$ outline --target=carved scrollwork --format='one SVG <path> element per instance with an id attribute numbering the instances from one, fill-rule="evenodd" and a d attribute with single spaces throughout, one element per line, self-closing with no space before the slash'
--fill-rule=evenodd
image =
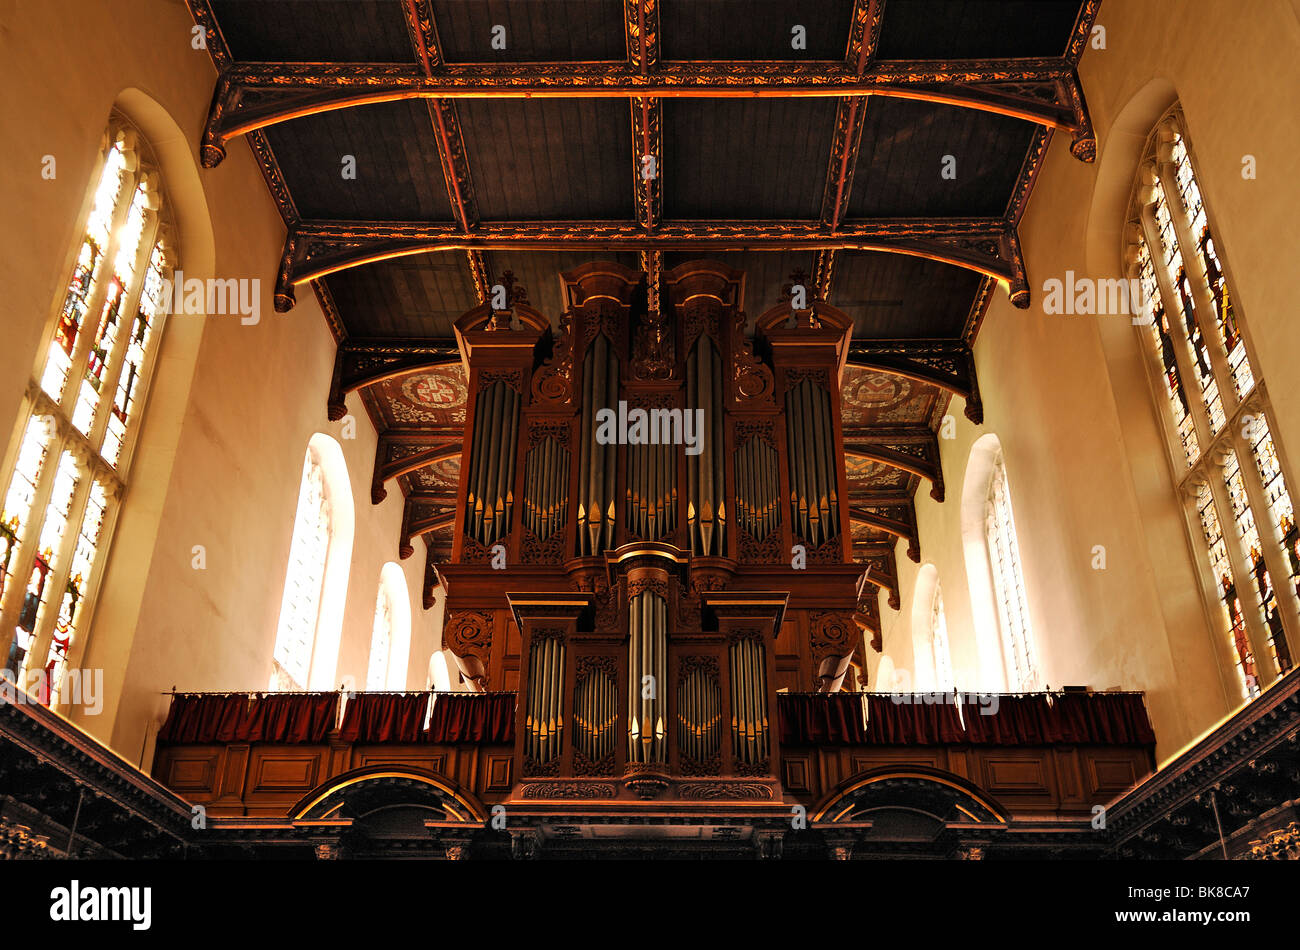
<path id="1" fill-rule="evenodd" d="M 457 609 L 448 611 L 443 630 L 444 645 L 460 657 L 473 656 L 486 663 L 490 650 L 493 632 L 493 617 L 490 611 Z"/>
<path id="2" fill-rule="evenodd" d="M 742 529 L 738 529 L 741 562 L 749 563 L 776 563 L 784 560 L 779 533 L 774 531 L 761 541 L 756 540 L 747 532 Z"/>
<path id="3" fill-rule="evenodd" d="M 666 601 L 668 597 L 668 590 L 666 580 L 650 577 L 644 577 L 629 581 L 627 593 L 629 601 L 639 594 L 647 591 L 658 595 Z"/>
<path id="4" fill-rule="evenodd" d="M 524 785 L 521 790 L 521 797 L 529 800 L 546 799 L 611 799 L 617 797 L 617 787 L 611 783 L 575 782 L 540 782 Z"/>
<path id="5" fill-rule="evenodd" d="M 539 564 L 560 565 L 564 562 L 565 537 L 563 533 L 554 534 L 546 541 L 540 541 L 534 533 L 525 528 L 523 531 L 520 558 L 522 563 L 529 564 Z"/>
<path id="6" fill-rule="evenodd" d="M 746 318 L 745 313 L 737 311 L 733 333 L 732 360 L 734 368 L 733 382 L 736 402 L 748 408 L 766 408 L 775 406 L 774 394 L 775 386 L 772 371 L 753 354 L 751 345 L 744 337 Z"/>
<path id="7" fill-rule="evenodd" d="M 853 652 L 858 634 L 858 625 L 853 621 L 852 611 L 814 611 L 809 616 L 810 638 L 814 663 L 819 663 L 828 656 L 842 657 Z"/>
<path id="8" fill-rule="evenodd" d="M 719 800 L 723 799 L 770 800 L 774 798 L 772 788 L 765 784 L 750 782 L 699 782 L 682 784 L 679 789 L 680 798 L 691 800 Z"/>
<path id="9" fill-rule="evenodd" d="M 560 405 L 570 405 L 573 400 L 573 364 L 572 311 L 566 311 L 561 318 L 559 338 L 551 355 L 534 377 L 532 387 L 534 402 L 544 401 Z"/>
<path id="10" fill-rule="evenodd" d="M 522 374 L 519 370 L 503 371 L 495 371 L 490 370 L 479 373 L 477 387 L 481 391 L 499 381 L 522 395 Z"/>

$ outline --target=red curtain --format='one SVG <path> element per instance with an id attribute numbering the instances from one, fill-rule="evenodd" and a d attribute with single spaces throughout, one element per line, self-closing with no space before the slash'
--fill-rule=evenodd
<path id="1" fill-rule="evenodd" d="M 168 716 L 158 734 L 158 743 L 187 744 L 207 744 L 240 741 L 247 722 L 249 699 L 248 694 L 174 694 Z"/>
<path id="2" fill-rule="evenodd" d="M 875 744 L 906 745 L 931 745 L 963 742 L 963 734 L 955 705 L 947 694 L 931 694 L 920 693 L 906 695 L 907 702 L 895 702 L 893 696 L 885 694 L 869 694 L 868 702 L 867 742 Z M 940 701 L 926 703 L 923 699 L 930 697 Z"/>
<path id="3" fill-rule="evenodd" d="M 992 704 L 965 703 L 962 710 L 965 727 L 965 742 L 972 744 L 1024 745 L 1039 745 L 1056 741 L 1058 726 L 1044 695 L 1026 695 L 1020 696 L 998 695 L 996 707 Z"/>
<path id="4" fill-rule="evenodd" d="M 967 741 L 972 744 L 1033 745 L 1053 744 L 1118 745 L 1152 745 L 1155 741 L 1141 693 L 1102 693 L 1070 692 L 1053 696 L 1050 705 L 1045 695 L 999 696 L 995 714 L 982 715 L 979 704 L 966 704 L 963 708 Z"/>
<path id="5" fill-rule="evenodd" d="M 297 694 L 265 693 L 255 695 L 241 739 L 251 742 L 304 743 L 323 743 L 336 725 L 339 694 L 334 692 L 327 693 Z"/>
<path id="6" fill-rule="evenodd" d="M 781 744 L 786 745 L 834 745 L 857 744 L 867 741 L 862 720 L 862 694 L 850 693 L 818 694 L 796 693 L 777 693 Z"/>
<path id="7" fill-rule="evenodd" d="M 374 743 L 414 743 L 420 740 L 429 697 L 428 693 L 393 694 L 381 693 L 359 693 L 350 695 L 345 709 L 343 724 L 340 730 L 340 739 L 347 742 Z"/>
<path id="8" fill-rule="evenodd" d="M 907 694 L 908 703 L 896 703 L 890 694 L 867 694 L 868 720 L 865 730 L 862 724 L 862 694 L 848 693 L 827 694 L 779 693 L 778 698 L 781 743 L 787 745 L 847 745 L 854 744 L 921 745 L 948 744 L 1015 745 L 1081 744 L 1096 745 L 1152 745 L 1155 741 L 1141 693 L 1066 693 L 1053 696 L 1050 704 L 1047 695 L 997 695 L 997 706 L 969 702 L 962 704 L 960 721 L 955 703 L 947 702 L 924 703 L 925 694 Z"/>
<path id="9" fill-rule="evenodd" d="M 514 740 L 514 722 L 517 694 L 510 692 L 485 694 L 467 693 L 436 693 L 429 728 L 424 740 L 431 743 L 455 743 L 468 742 L 491 743 L 508 743 Z"/>
<path id="10" fill-rule="evenodd" d="M 1084 744 L 1152 745 L 1156 741 L 1145 707 L 1143 694 L 1137 693 L 1065 693 L 1056 697 L 1054 713 L 1059 729 L 1057 742 Z"/>

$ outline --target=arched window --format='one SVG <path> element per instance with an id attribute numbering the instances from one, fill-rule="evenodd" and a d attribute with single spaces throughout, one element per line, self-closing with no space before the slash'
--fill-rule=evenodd
<path id="1" fill-rule="evenodd" d="M 1004 662 L 1008 686 L 1014 690 L 1027 690 L 1039 688 L 1039 677 L 1026 600 L 1020 556 L 1003 457 L 1000 451 L 995 456 L 985 504 L 985 532 Z"/>
<path id="2" fill-rule="evenodd" d="M 342 452 L 336 441 L 318 432 L 312 439 L 305 454 L 274 648 L 270 686 L 271 690 L 300 690 L 308 688 L 329 688 L 334 674 L 343 598 L 345 594 L 352 535 L 352 504 Z"/>
<path id="3" fill-rule="evenodd" d="M 1271 410 L 1264 385 L 1254 368 L 1238 298 L 1230 285 L 1222 244 L 1210 222 L 1187 141 L 1181 111 L 1176 105 L 1162 118 L 1148 140 L 1130 202 L 1124 259 L 1141 295 L 1141 312 L 1134 320 L 1147 353 L 1156 400 L 1167 431 L 1174 480 L 1185 502 L 1187 527 L 1202 556 L 1200 566 L 1206 602 L 1220 629 L 1225 656 L 1230 657 L 1243 699 L 1259 694 L 1261 685 L 1292 668 L 1291 643 L 1300 642 L 1300 538 L 1277 444 L 1270 427 Z"/>
<path id="4" fill-rule="evenodd" d="M 377 599 L 373 624 L 366 688 L 372 691 L 382 690 L 386 687 L 389 658 L 392 638 L 392 604 L 385 588 L 381 583 Z"/>
<path id="5" fill-rule="evenodd" d="M 382 568 L 372 631 L 371 646 L 366 685 L 367 690 L 401 690 L 405 688 L 410 638 L 410 608 L 405 576 L 397 563 L 389 562 Z"/>
<path id="6" fill-rule="evenodd" d="M 915 673 L 915 688 L 924 691 L 929 690 L 947 692 L 955 687 L 941 588 L 937 570 L 933 564 L 925 564 L 918 573 L 914 593 L 911 619 Z"/>
<path id="7" fill-rule="evenodd" d="M 57 299 L 10 451 L 11 466 L 4 473 L 3 509 L 0 513 L 0 630 L 5 631 L 3 663 L 7 675 L 33 690 L 43 702 L 57 703 L 66 671 L 83 651 L 122 493 L 126 487 L 168 305 L 172 271 L 178 266 L 162 184 L 150 147 L 123 118 L 112 117 L 92 183 L 79 243 L 61 298 Z"/>
<path id="8" fill-rule="evenodd" d="M 955 689 L 941 587 L 936 581 L 930 615 L 930 630 L 932 653 L 935 672 L 935 690 L 945 692 L 949 692 Z"/>

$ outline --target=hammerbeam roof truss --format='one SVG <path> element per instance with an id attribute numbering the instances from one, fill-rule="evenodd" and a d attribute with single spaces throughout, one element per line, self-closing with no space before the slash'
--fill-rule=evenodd
<path id="1" fill-rule="evenodd" d="M 1050 130 L 1068 132 L 1075 157 L 1093 161 L 1096 144 L 1076 68 L 1101 0 L 1083 0 L 1061 56 L 891 61 L 876 56 L 886 16 L 886 0 L 854 0 L 842 60 L 665 61 L 661 56 L 660 0 L 622 0 L 625 59 L 613 62 L 448 62 L 430 0 L 399 0 L 411 46 L 411 63 L 235 62 L 208 0 L 188 0 L 197 22 L 208 30 L 210 50 L 219 74 L 201 144 L 203 165 L 214 168 L 225 156 L 228 141 L 299 118 L 379 103 L 417 99 L 426 103 L 453 214 L 452 222 L 301 220 L 294 214 L 277 274 L 276 309 L 287 310 L 296 302 L 295 286 L 350 268 L 403 255 L 453 250 L 463 253 L 481 301 L 490 280 L 483 253 L 494 250 L 685 251 L 708 257 L 722 251 L 800 248 L 817 252 L 818 287 L 826 294 L 835 251 L 860 250 L 915 255 L 974 271 L 1003 285 L 1017 307 L 1029 306 L 1029 290 L 1016 227 Z M 837 103 L 833 145 L 826 173 L 821 216 L 814 220 L 663 220 L 663 108 L 664 99 L 834 98 Z M 634 216 L 627 220 L 481 221 L 456 107 L 460 100 L 543 99 L 626 99 L 631 122 Z M 873 96 L 910 99 L 1021 119 L 1040 127 L 1004 216 L 994 219 L 852 219 L 847 214 L 864 121 Z"/>
<path id="2" fill-rule="evenodd" d="M 856 559 L 867 566 L 861 611 L 880 622 L 874 591 L 885 590 L 890 607 L 899 608 L 894 543 L 906 539 L 908 558 L 920 560 L 913 494 L 924 480 L 936 500 L 945 497 L 937 429 L 953 395 L 962 396 L 969 419 L 983 421 L 971 347 L 996 285 L 1020 308 L 1029 306 L 1029 284 L 1016 230 L 1054 132 L 1069 134 L 1071 153 L 1082 162 L 1095 159 L 1095 140 L 1077 70 L 1101 0 L 1054 4 L 1075 18 L 1059 55 L 891 59 L 889 4 L 905 0 L 839 0 L 849 11 L 843 57 L 824 44 L 807 59 L 673 58 L 682 41 L 660 26 L 697 15 L 677 0 L 601 0 L 603 21 L 622 24 L 624 56 L 616 60 L 463 62 L 465 24 L 449 19 L 449 45 L 441 39 L 435 10 L 444 0 L 404 0 L 361 5 L 390 18 L 387 48 L 400 62 L 237 61 L 216 14 L 238 17 L 250 8 L 215 0 L 187 0 L 218 74 L 200 146 L 205 167 L 220 165 L 231 141 L 243 136 L 252 148 L 289 231 L 276 272 L 276 309 L 289 310 L 303 284 L 313 289 L 340 346 L 327 404 L 330 418 L 342 418 L 346 394 L 359 391 L 381 431 L 370 494 L 378 504 L 394 479 L 406 498 L 399 553 L 410 556 L 415 535 L 428 545 L 427 580 L 447 552 L 452 500 L 439 487 L 458 464 L 461 437 L 454 427 L 390 428 L 380 424 L 385 388 L 457 359 L 455 341 L 429 331 L 397 339 L 336 305 L 330 282 L 356 268 L 425 255 L 458 262 L 473 296 L 460 309 L 487 301 L 496 253 L 633 258 L 646 273 L 650 307 L 656 309 L 659 274 L 682 256 L 728 259 L 807 253 L 813 297 L 852 310 L 868 314 L 855 333 L 849 361 L 876 401 L 888 378 L 904 391 L 883 413 L 860 409 L 853 425 L 845 415 L 845 451 L 864 478 L 849 485 Z M 485 219 L 461 111 L 495 100 L 623 100 L 629 131 L 625 173 L 631 178 L 626 218 L 574 218 Z M 754 100 L 835 102 L 827 161 L 819 170 L 820 210 L 805 218 L 664 215 L 673 174 L 684 174 L 666 159 L 667 103 Z M 302 216 L 298 207 L 320 207 L 295 195 L 270 144 L 293 143 L 294 120 L 403 101 L 418 103 L 438 164 L 411 172 L 439 182 L 451 213 L 436 221 Z M 1000 214 L 854 215 L 856 187 L 863 182 L 864 130 L 888 111 L 872 103 L 908 101 L 931 107 L 921 123 L 1006 116 L 1034 127 Z M 882 253 L 937 262 L 977 276 L 935 297 L 949 312 L 964 292 L 963 320 L 953 313 L 948 336 L 935 336 L 936 319 L 909 310 L 890 322 L 884 309 L 901 301 L 840 299 L 863 285 L 863 267 Z M 770 274 L 766 293 L 746 293 L 751 310 L 772 304 Z M 998 21 L 995 4 L 972 5 L 978 16 Z M 257 28 L 237 23 L 242 43 Z M 907 339 L 887 332 L 901 321 Z"/>

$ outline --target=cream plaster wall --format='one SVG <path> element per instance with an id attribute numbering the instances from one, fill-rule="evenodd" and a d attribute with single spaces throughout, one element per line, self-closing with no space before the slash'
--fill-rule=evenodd
<path id="1" fill-rule="evenodd" d="M 0 347 L 0 439 L 9 441 L 49 314 L 56 305 L 75 250 L 78 220 L 101 136 L 115 103 L 142 127 L 159 153 L 166 186 L 180 217 L 179 244 L 186 276 L 261 279 L 261 322 L 247 327 L 235 316 L 173 316 L 165 332 L 149 409 L 82 666 L 105 670 L 106 696 L 102 714 L 68 716 L 130 760 L 150 764 L 152 735 L 165 712 L 167 689 L 244 690 L 264 687 L 268 677 L 303 456 L 312 433 L 324 431 L 342 444 L 355 502 L 355 533 L 336 678 L 364 684 L 380 568 L 396 557 L 403 502 L 395 489 L 379 507 L 370 505 L 369 488 L 377 436 L 356 396 L 347 401 L 356 437 L 344 438 L 344 423 L 329 423 L 324 410 L 336 347 L 311 291 L 300 291 L 298 307 L 285 316 L 273 312 L 271 293 L 285 230 L 246 142 L 235 142 L 218 170 L 199 170 L 195 151 L 216 75 L 207 53 L 190 47 L 192 21 L 182 2 L 22 4 L 0 0 L 0 61 L 5 63 L 7 92 L 0 127 L 7 141 L 0 195 L 8 225 L 0 235 L 3 341 Z M 436 612 L 422 608 L 424 548 L 418 544 L 415 556 L 401 563 L 411 600 L 412 629 L 407 685 L 423 689 L 430 654 L 441 644 Z M 57 178 L 41 180 L 42 156 L 56 156 Z M 196 544 L 205 548 L 206 570 L 192 567 Z"/>
<path id="2" fill-rule="evenodd" d="M 1140 148 L 1155 119 L 1177 98 L 1182 102 L 1207 204 L 1226 254 L 1258 370 L 1268 382 L 1277 438 L 1294 459 L 1300 447 L 1300 395 L 1290 383 L 1300 344 L 1300 326 L 1294 319 L 1294 217 L 1300 205 L 1300 139 L 1293 94 L 1300 85 L 1300 26 L 1293 3 L 1261 0 L 1242 6 L 1199 0 L 1178 5 L 1148 2 L 1103 5 L 1098 22 L 1106 28 L 1106 50 L 1088 49 L 1080 70 L 1100 148 L 1096 165 L 1079 164 L 1068 152 L 1068 135 L 1055 136 L 1020 230 L 1034 301 L 1028 312 L 1013 309 L 1002 292 L 995 297 L 975 347 L 985 414 L 984 426 L 971 426 L 954 399 L 955 438 L 940 442 L 948 499 L 942 506 L 929 499 L 925 485 L 916 495 L 922 557 L 939 568 L 958 687 L 994 688 L 997 677 L 977 663 L 970 583 L 961 547 L 960 494 L 973 442 L 983 432 L 996 432 L 1005 454 L 1033 627 L 1046 683 L 1146 690 L 1162 760 L 1216 722 L 1234 707 L 1219 660 L 1222 642 L 1197 593 L 1192 549 L 1183 527 L 1135 332 L 1124 317 L 1049 316 L 1042 313 L 1043 281 L 1066 276 L 1121 277 L 1119 233 Z M 898 668 L 911 663 L 911 600 L 918 570 L 898 546 L 902 612 L 883 607 L 883 650 Z M 1258 180 L 1242 180 L 1244 154 L 1256 156 Z M 1095 545 L 1106 550 L 1106 570 L 1091 569 Z M 1287 467 L 1294 493 L 1300 469 Z"/>

